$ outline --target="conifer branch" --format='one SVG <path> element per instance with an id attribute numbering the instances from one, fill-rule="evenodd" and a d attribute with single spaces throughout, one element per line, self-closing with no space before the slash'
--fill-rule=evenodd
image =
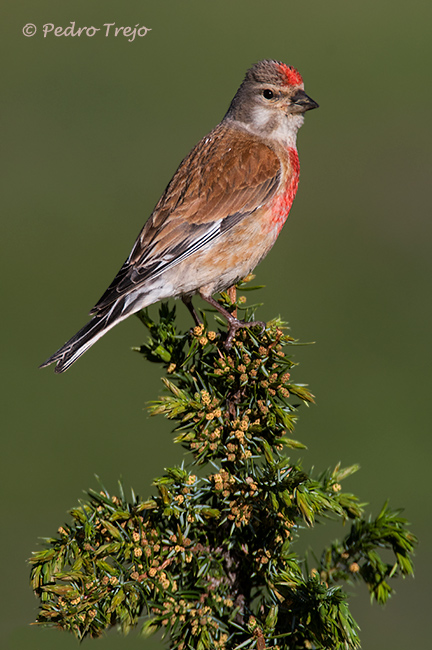
<path id="1" fill-rule="evenodd" d="M 158 495 L 145 501 L 133 494 L 128 500 L 120 483 L 118 495 L 110 495 L 103 485 L 99 492 L 89 490 L 87 499 L 71 511 L 71 522 L 60 527 L 56 536 L 44 539 L 45 549 L 32 554 L 31 584 L 41 603 L 37 623 L 53 625 L 72 632 L 77 638 L 100 636 L 108 627 L 117 626 L 125 633 L 139 624 L 144 637 L 162 628 L 169 648 L 181 650 L 298 649 L 302 648 L 343 649 L 359 647 L 358 628 L 348 609 L 348 597 L 342 586 L 362 579 L 375 600 L 384 604 L 393 591 L 389 580 L 413 574 L 412 555 L 416 540 L 398 511 L 391 511 L 386 504 L 376 519 L 366 518 L 357 497 L 342 490 L 341 482 L 359 468 L 355 466 L 342 469 L 339 465 L 315 477 L 285 456 L 285 449 L 305 449 L 303 444 L 291 438 L 300 405 L 314 402 L 307 385 L 295 382 L 290 376 L 296 365 L 289 354 L 297 343 L 279 318 L 269 322 L 263 335 L 244 328 L 237 335 L 231 351 L 223 348 L 223 328 L 216 334 L 205 323 L 182 335 L 175 328 L 175 311 L 162 304 L 158 323 L 144 311 L 139 314 L 151 337 L 137 350 L 144 358 L 165 367 L 165 395 L 150 405 L 152 415 L 162 414 L 176 423 L 174 440 L 190 453 L 190 465 L 165 469 L 165 474 L 154 481 Z M 303 528 L 330 517 L 352 525 L 344 540 L 331 543 L 312 569 L 294 550 Z M 234 295 L 221 294 L 226 309 L 243 311 L 245 320 L 253 320 L 253 308 L 245 309 L 243 296 L 233 302 Z M 381 557 L 380 550 L 393 553 L 390 563 Z M 191 470 L 201 465 L 201 479 Z"/>

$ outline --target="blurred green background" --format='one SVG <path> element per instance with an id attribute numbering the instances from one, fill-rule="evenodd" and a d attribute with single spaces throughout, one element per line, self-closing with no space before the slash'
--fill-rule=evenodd
<path id="1" fill-rule="evenodd" d="M 137 234 L 183 156 L 223 115 L 247 68 L 261 58 L 276 58 L 298 67 L 305 80 L 306 90 L 321 106 L 308 115 L 299 136 L 301 183 L 291 216 L 270 256 L 257 269 L 257 282 L 267 285 L 259 297 L 265 302 L 260 319 L 280 314 L 289 321 L 294 336 L 317 344 L 296 349 L 296 379 L 309 383 L 318 400 L 316 406 L 303 410 L 295 435 L 310 447 L 303 455 L 305 467 L 360 463 L 362 470 L 344 484 L 377 513 L 385 499 L 402 508 L 420 539 L 415 578 L 396 584 L 397 594 L 384 609 L 370 605 L 365 589 L 356 589 L 351 608 L 360 625 L 363 650 L 422 648 L 429 628 L 424 609 L 430 593 L 432 528 L 430 507 L 431 223 L 431 3 L 416 0 L 310 1 L 244 0 L 82 1 L 26 0 L 1 8 L 2 144 L 2 355 L 3 440 L 2 463 L 2 647 L 23 650 L 76 649 L 78 642 L 64 633 L 30 627 L 38 606 L 29 588 L 26 559 L 38 546 L 38 537 L 53 535 L 87 487 L 96 488 L 95 472 L 114 493 L 119 476 L 145 498 L 165 466 L 182 462 L 183 451 L 171 443 L 169 422 L 148 419 L 144 404 L 161 393 L 158 371 L 129 350 L 146 336 L 141 324 L 133 317 L 112 331 L 62 377 L 36 367 L 86 322 L 87 314 L 127 256 Z M 129 42 L 123 37 L 41 37 L 43 23 L 67 26 L 72 21 L 82 25 L 144 25 L 153 29 L 146 37 Z M 134 633 L 124 638 L 114 631 L 99 641 L 85 641 L 85 648 L 162 648 L 159 639 L 143 641 Z M 306 538 L 317 550 L 329 538 L 345 531 L 321 526 Z M 40 29 L 33 38 L 25 38 L 21 28 L 30 21 Z M 188 327 L 190 318 L 179 303 L 180 323 Z"/>

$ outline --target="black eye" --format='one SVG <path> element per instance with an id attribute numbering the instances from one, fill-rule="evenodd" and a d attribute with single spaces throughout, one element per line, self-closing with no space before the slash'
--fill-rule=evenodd
<path id="1" fill-rule="evenodd" d="M 270 89 L 264 89 L 262 92 L 263 97 L 267 100 L 270 100 L 274 98 L 274 92 Z"/>

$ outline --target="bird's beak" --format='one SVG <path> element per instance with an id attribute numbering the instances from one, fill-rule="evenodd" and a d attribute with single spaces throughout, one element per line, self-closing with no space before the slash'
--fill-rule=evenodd
<path id="1" fill-rule="evenodd" d="M 292 112 L 297 112 L 302 113 L 312 109 L 318 108 L 320 105 L 307 95 L 304 90 L 300 89 L 291 97 L 291 104 L 294 111 Z"/>

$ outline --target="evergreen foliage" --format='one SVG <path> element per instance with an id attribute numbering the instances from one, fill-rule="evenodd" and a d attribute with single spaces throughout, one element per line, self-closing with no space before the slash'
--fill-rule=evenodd
<path id="1" fill-rule="evenodd" d="M 372 598 L 384 604 L 393 591 L 389 580 L 414 573 L 411 558 L 416 540 L 398 511 L 391 511 L 386 504 L 376 518 L 366 518 L 357 497 L 343 490 L 340 483 L 358 468 L 334 468 L 314 477 L 287 457 L 284 450 L 305 448 L 291 437 L 300 404 L 314 401 L 307 387 L 290 379 L 295 364 L 289 354 L 297 342 L 289 335 L 281 319 L 272 320 L 262 334 L 252 329 L 240 329 L 229 352 L 223 346 L 225 323 L 220 319 L 220 333 L 210 331 L 205 323 L 184 334 L 176 332 L 175 311 L 162 304 L 158 323 L 144 311 L 139 314 L 151 337 L 138 350 L 147 360 L 161 364 L 166 369 L 166 395 L 149 406 L 152 413 L 165 415 L 176 423 L 175 438 L 189 453 L 189 466 L 170 468 L 154 482 L 158 495 L 144 502 L 133 494 L 128 501 L 120 483 L 118 496 L 111 496 L 106 489 L 88 492 L 88 499 L 71 512 L 71 523 L 59 527 L 57 536 L 45 539 L 45 549 L 32 554 L 31 583 L 42 604 L 37 622 L 71 631 L 79 638 L 100 636 L 108 627 L 116 626 L 126 633 L 139 623 L 144 637 L 161 629 L 171 650 L 297 649 L 310 648 L 335 650 L 359 647 L 358 627 L 350 614 L 345 586 L 363 580 Z M 352 525 L 344 538 L 329 545 L 312 567 L 294 551 L 302 530 L 330 517 Z M 223 305 L 230 310 L 243 309 L 245 321 L 253 320 L 252 309 L 245 309 L 243 296 L 233 304 L 227 294 L 222 294 Z"/>

